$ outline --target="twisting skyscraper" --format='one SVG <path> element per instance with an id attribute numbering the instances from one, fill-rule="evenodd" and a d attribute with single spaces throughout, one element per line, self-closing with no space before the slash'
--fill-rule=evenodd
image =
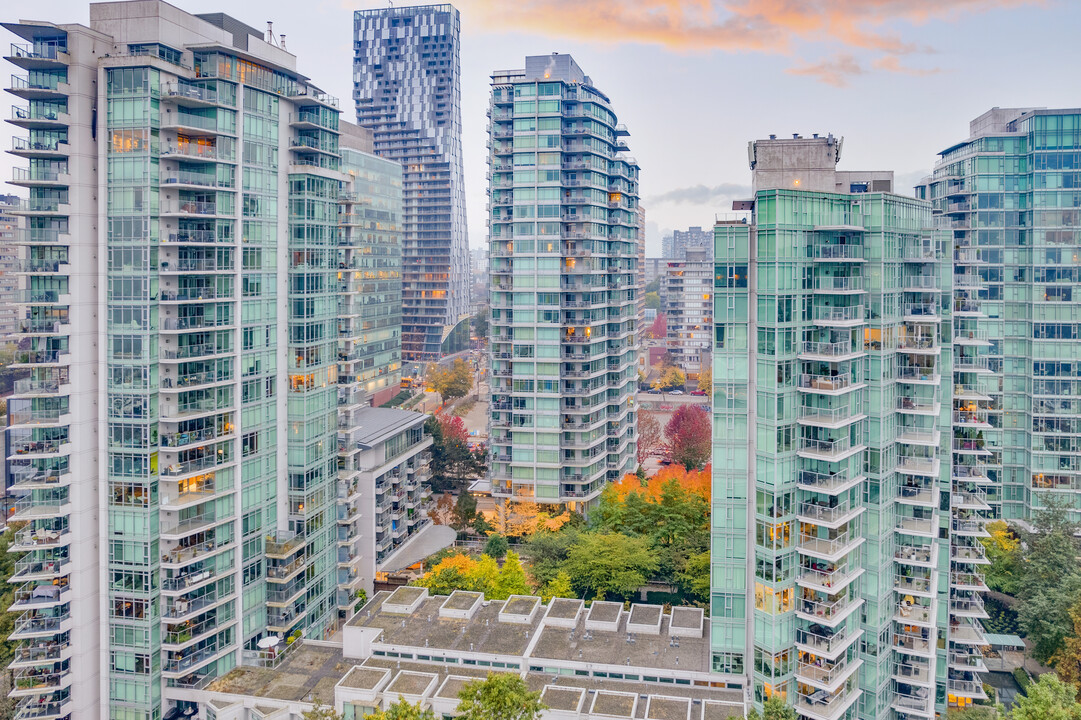
<path id="1" fill-rule="evenodd" d="M 357 11 L 354 17 L 354 94 L 358 123 L 375 133 L 375 153 L 403 164 L 403 358 L 408 361 L 430 360 L 465 347 L 468 337 L 468 322 L 461 322 L 469 310 L 469 265 L 465 210 L 461 142 L 459 50 L 459 12 L 449 4 Z"/>

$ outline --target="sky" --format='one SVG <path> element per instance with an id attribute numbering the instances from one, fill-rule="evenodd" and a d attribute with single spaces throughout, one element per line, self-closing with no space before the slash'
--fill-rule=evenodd
<path id="1" fill-rule="evenodd" d="M 932 167 L 937 152 L 968 136 L 968 121 L 993 106 L 1081 107 L 1081 88 L 1075 71 L 1081 64 L 1081 0 L 455 0 L 462 20 L 461 48 L 463 143 L 470 245 L 486 245 L 486 119 L 491 71 L 524 67 L 524 56 L 568 52 L 612 102 L 620 122 L 628 125 L 630 153 L 641 165 L 641 201 L 647 216 L 647 256 L 659 256 L 661 236 L 672 229 L 712 225 L 717 215 L 729 212 L 732 200 L 749 195 L 748 141 L 771 135 L 829 133 L 846 138 L 839 168 L 895 170 L 897 191 L 905 192 Z M 341 100 L 344 119 L 355 120 L 352 110 L 352 10 L 386 6 L 381 3 L 340 0 L 265 0 L 258 5 L 242 0 L 174 0 L 174 4 L 192 13 L 221 11 L 262 30 L 269 19 L 298 59 L 298 70 Z M 17 3 L 20 19 L 88 23 L 88 4 L 77 0 L 37 0 L 28 6 Z M 10 148 L 10 135 L 24 132 L 4 122 L 0 142 Z M 10 178 L 10 167 L 25 163 L 5 153 L 0 168 Z M 2 20 L 16 20 L 9 2 Z"/>

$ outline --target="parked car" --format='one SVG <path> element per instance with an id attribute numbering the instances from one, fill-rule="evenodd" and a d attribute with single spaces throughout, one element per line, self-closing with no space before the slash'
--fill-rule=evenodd
<path id="1" fill-rule="evenodd" d="M 683 395 L 685 391 L 681 390 L 677 390 L 679 389 L 670 391 L 671 396 L 672 395 Z"/>
<path id="2" fill-rule="evenodd" d="M 702 390 L 695 390 L 690 393 L 691 395 L 696 396 L 703 396 L 707 395 L 707 392 Z"/>

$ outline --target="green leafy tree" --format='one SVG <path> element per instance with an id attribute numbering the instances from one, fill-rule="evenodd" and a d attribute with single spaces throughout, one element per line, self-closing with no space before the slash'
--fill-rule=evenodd
<path id="1" fill-rule="evenodd" d="M 1009 720 L 1081 720 L 1081 705 L 1077 701 L 1077 687 L 1061 680 L 1053 673 L 1046 673 L 1028 688 L 1027 695 L 1019 695 L 1015 698 L 1014 705 L 1009 715 Z"/>
<path id="2" fill-rule="evenodd" d="M 475 497 L 467 491 L 461 493 L 457 496 L 452 514 L 452 526 L 459 530 L 472 526 L 474 521 L 477 516 L 477 502 Z"/>
<path id="3" fill-rule="evenodd" d="M 570 576 L 566 571 L 560 570 L 543 588 L 541 595 L 544 602 L 548 602 L 551 598 L 573 598 L 577 597 L 574 592 Z"/>
<path id="4" fill-rule="evenodd" d="M 1081 563 L 1077 560 L 1081 552 L 1076 534 L 1078 528 L 1070 521 L 1068 509 L 1063 502 L 1051 500 L 1034 518 L 1035 532 L 1020 530 L 1023 549 L 1023 580 L 1019 592 L 1018 620 L 1032 644 L 1032 656 L 1045 665 L 1063 648 L 1065 640 L 1073 634 L 1074 626 L 1069 610 L 1081 597 Z"/>
<path id="5" fill-rule="evenodd" d="M 658 561 L 654 556 L 646 539 L 617 533 L 584 533 L 579 536 L 579 542 L 571 547 L 563 567 L 570 577 L 574 586 L 597 599 L 603 599 L 609 595 L 625 598 L 643 586 L 658 568 Z"/>
<path id="6" fill-rule="evenodd" d="M 683 567 L 676 575 L 676 582 L 685 596 L 700 604 L 708 603 L 710 595 L 710 554 L 708 551 L 690 555 Z"/>
<path id="7" fill-rule="evenodd" d="M 556 532 L 541 530 L 527 537 L 525 542 L 524 553 L 530 560 L 530 572 L 536 582 L 543 586 L 552 581 L 560 571 L 571 548 L 577 540 L 580 531 L 572 527 L 565 527 Z"/>
<path id="8" fill-rule="evenodd" d="M 399 700 L 393 703 L 386 710 L 378 710 L 374 713 L 365 715 L 363 720 L 437 720 L 434 712 L 430 709 L 424 709 L 419 701 L 413 705 L 399 696 Z M 308 719 L 305 714 L 305 720 L 322 720 L 320 719 Z"/>
<path id="9" fill-rule="evenodd" d="M 518 554 L 513 551 L 508 551 L 498 577 L 495 582 L 492 598 L 497 599 L 504 599 L 514 595 L 527 595 L 531 593 L 525 571 Z"/>
<path id="10" fill-rule="evenodd" d="M 487 338 L 489 329 L 488 308 L 481 308 L 472 319 L 472 323 L 475 336 L 479 339 L 484 340 Z"/>
<path id="11" fill-rule="evenodd" d="M 644 291 L 646 293 L 659 292 L 661 283 L 660 279 L 656 279 L 646 284 Z"/>
<path id="12" fill-rule="evenodd" d="M 497 560 L 501 560 L 506 556 L 509 549 L 509 545 L 507 540 L 503 535 L 495 534 L 490 536 L 484 548 L 483 553 Z"/>
<path id="13" fill-rule="evenodd" d="M 661 305 L 659 294 L 656 292 L 647 292 L 644 297 L 644 301 L 646 309 L 659 309 Z"/>
<path id="14" fill-rule="evenodd" d="M 525 682 L 517 674 L 501 673 L 489 673 L 485 680 L 468 682 L 459 692 L 459 703 L 456 716 L 459 720 L 537 720 L 543 710 L 548 709 L 540 701 L 540 693 L 530 691 Z"/>
<path id="15" fill-rule="evenodd" d="M 794 708 L 787 704 L 783 698 L 777 695 L 774 695 L 767 699 L 763 706 L 763 720 L 796 720 L 797 714 Z"/>

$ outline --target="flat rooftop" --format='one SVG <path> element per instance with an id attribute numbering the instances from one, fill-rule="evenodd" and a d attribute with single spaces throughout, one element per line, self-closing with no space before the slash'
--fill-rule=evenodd
<path id="1" fill-rule="evenodd" d="M 545 658 L 595 664 L 635 666 L 639 668 L 653 668 L 694 672 L 707 672 L 711 671 L 708 631 L 703 638 L 669 636 L 670 615 L 662 616 L 659 636 L 627 632 L 628 613 L 622 613 L 616 631 L 586 630 L 584 613 L 573 629 L 545 626 L 530 656 L 534 660 Z"/>
<path id="2" fill-rule="evenodd" d="M 354 666 L 354 662 L 343 658 L 341 648 L 304 643 L 295 649 L 290 648 L 288 655 L 277 668 L 263 668 L 244 666 L 235 668 L 224 676 L 214 681 L 207 687 L 207 691 L 233 695 L 250 696 L 288 701 L 316 702 L 326 705 L 332 705 L 334 700 L 334 687 Z"/>
<path id="3" fill-rule="evenodd" d="M 354 425 L 350 430 L 350 437 L 364 446 L 372 447 L 417 424 L 425 422 L 427 416 L 416 412 L 391 408 L 383 408 L 369 407 L 358 410 L 354 415 L 355 421 Z"/>
<path id="4" fill-rule="evenodd" d="M 448 596 L 428 596 L 411 615 L 381 613 L 382 605 L 390 594 L 381 591 L 348 622 L 350 626 L 383 629 L 382 633 L 375 642 L 402 647 L 435 650 L 473 652 L 500 655 L 521 656 L 526 652 L 531 638 L 537 632 L 543 613 L 538 611 L 529 623 L 512 623 L 500 621 L 499 614 L 505 602 L 500 600 L 484 601 L 471 619 L 440 617 L 439 610 Z"/>

